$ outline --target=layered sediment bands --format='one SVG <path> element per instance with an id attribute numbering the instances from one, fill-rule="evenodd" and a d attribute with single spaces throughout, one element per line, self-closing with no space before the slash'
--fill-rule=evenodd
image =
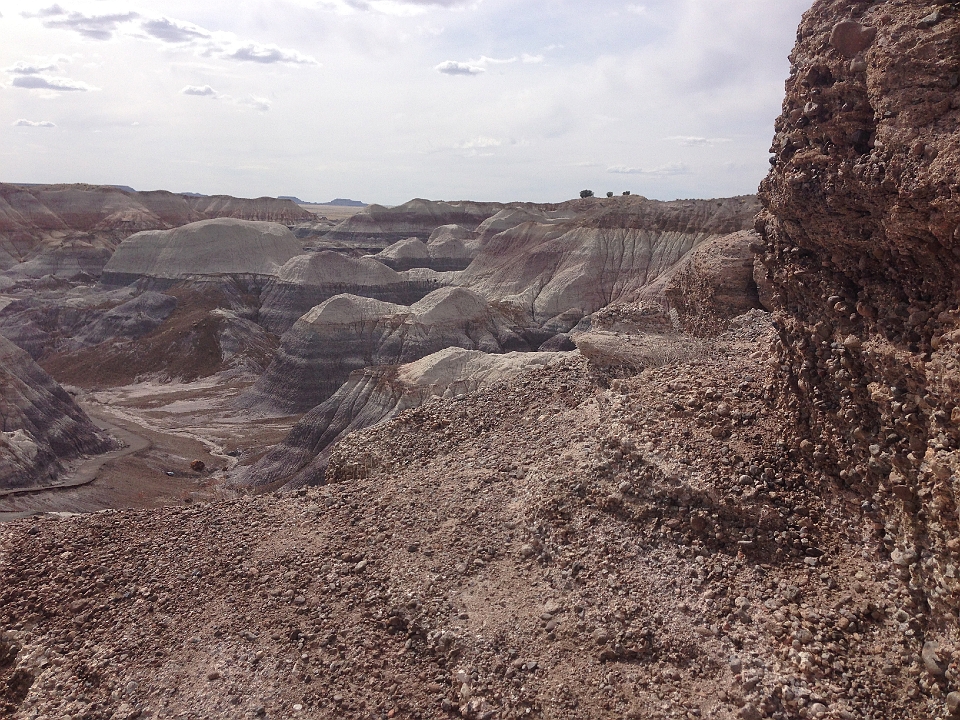
<path id="1" fill-rule="evenodd" d="M 97 388 L 127 384 L 149 377 L 163 380 L 178 379 L 188 382 L 227 370 L 262 373 L 272 359 L 277 347 L 277 338 L 249 319 L 256 314 L 257 295 L 240 281 L 230 283 L 181 283 L 161 293 L 148 292 L 112 309 L 46 354 L 41 361 L 44 369 L 62 381 L 88 388 Z"/>
<path id="2" fill-rule="evenodd" d="M 61 462 L 86 454 L 104 452 L 114 447 L 114 442 L 98 430 L 70 396 L 54 381 L 23 351 L 4 338 L 0 336 L 0 490 L 48 484 L 56 480 L 61 468 Z"/>
<path id="3" fill-rule="evenodd" d="M 539 323 L 569 311 L 588 314 L 618 300 L 635 297 L 639 291 L 703 241 L 750 228 L 759 205 L 753 196 L 726 199 L 662 202 L 629 196 L 569 204 L 568 209 L 579 213 L 572 219 L 523 223 L 484 240 L 476 259 L 461 275 L 458 282 L 490 298 L 504 299 L 518 304 Z"/>
<path id="4" fill-rule="evenodd" d="M 354 370 L 373 365 L 393 365 L 407 363 L 448 347 L 456 347 L 493 353 L 530 349 L 521 328 L 477 294 L 465 289 L 448 287 L 436 290 L 409 307 L 351 295 L 338 295 L 317 306 L 298 320 L 282 338 L 277 356 L 264 375 L 242 398 L 243 405 L 287 412 L 302 412 L 319 404 L 331 396 Z"/>
<path id="5" fill-rule="evenodd" d="M 761 259 L 780 328 L 780 376 L 783 404 L 795 414 L 799 426 L 793 444 L 816 470 L 810 481 L 850 492 L 851 525 L 865 536 L 867 549 L 891 558 L 891 573 L 901 580 L 891 601 L 915 616 L 916 630 L 904 638 L 905 652 L 918 657 L 921 641 L 956 644 L 960 595 L 960 528 L 958 522 L 960 451 L 960 105 L 958 93 L 960 58 L 960 22 L 956 5 L 908 0 L 901 2 L 819 2 L 803 17 L 781 117 L 777 120 L 772 171 L 760 189 L 765 209 L 757 225 L 766 243 Z M 923 680 L 925 689 L 956 690 L 956 680 L 939 673 Z"/>
<path id="6" fill-rule="evenodd" d="M 0 270 L 18 268 L 18 274 L 27 277 L 39 277 L 45 274 L 72 276 L 79 272 L 97 276 L 119 241 L 134 233 L 146 230 L 169 229 L 197 221 L 221 217 L 274 222 L 289 226 L 316 220 L 315 216 L 290 201 L 271 198 L 243 199 L 226 196 L 192 197 L 163 191 L 133 192 L 105 186 L 79 185 L 46 185 L 24 186 L 0 183 Z"/>
<path id="7" fill-rule="evenodd" d="M 348 294 L 372 298 L 390 303 L 410 305 L 440 286 L 434 278 L 413 278 L 402 275 L 373 258 L 356 258 L 332 251 L 322 251 L 297 256 L 288 261 L 265 286 L 260 317 L 261 324 L 279 335 L 287 331 L 299 317 L 315 306 L 336 295 Z"/>
<path id="8" fill-rule="evenodd" d="M 322 483 L 329 454 L 337 440 L 349 433 L 388 419 L 406 409 L 419 406 L 435 397 L 456 397 L 514 377 L 522 372 L 544 368 L 565 355 L 547 352 L 492 354 L 459 348 L 446 348 L 407 365 L 372 367 L 354 372 L 334 395 L 305 415 L 284 440 L 254 465 L 244 469 L 233 479 L 234 484 L 245 486 L 286 486 L 290 488 Z"/>
<path id="9" fill-rule="evenodd" d="M 126 285 L 144 278 L 175 283 L 188 278 L 234 276 L 266 277 L 275 275 L 286 262 L 302 252 L 302 246 L 289 229 L 277 223 L 258 222 L 224 218 L 197 222 L 168 231 L 146 231 L 133 235 L 121 243 L 103 271 L 102 282 L 106 285 Z"/>
<path id="10" fill-rule="evenodd" d="M 371 205 L 341 223 L 323 238 L 328 242 L 339 242 L 346 245 L 367 248 L 377 247 L 384 248 L 400 240 L 415 236 L 425 243 L 436 228 L 446 225 L 456 224 L 472 231 L 485 220 L 506 207 L 500 203 L 458 202 L 447 202 L 416 199 L 390 209 L 379 205 Z"/>

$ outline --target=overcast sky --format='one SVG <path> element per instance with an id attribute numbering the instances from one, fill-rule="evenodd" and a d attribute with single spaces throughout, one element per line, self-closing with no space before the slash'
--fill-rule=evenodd
<path id="1" fill-rule="evenodd" d="M 810 0 L 641 0 L 637 2 L 566 0 L 148 0 L 60 0 L 59 4 L 4 0 L 0 20 L 0 180 L 10 182 L 88 182 L 249 197 L 291 195 L 315 202 L 344 197 L 395 205 L 411 198 L 562 201 L 582 190 L 632 192 L 660 199 L 727 196 L 754 192 L 764 173 L 797 25 Z"/>

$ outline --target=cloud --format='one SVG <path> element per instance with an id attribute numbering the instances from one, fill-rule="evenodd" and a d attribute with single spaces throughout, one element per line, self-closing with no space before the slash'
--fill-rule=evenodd
<path id="1" fill-rule="evenodd" d="M 476 75 L 485 72 L 485 68 L 466 63 L 449 60 L 436 65 L 434 69 L 441 74 L 454 75 Z"/>
<path id="2" fill-rule="evenodd" d="M 628 4 L 626 7 L 627 12 L 634 14 L 643 16 L 648 14 L 648 9 L 646 6 L 637 4 Z"/>
<path id="3" fill-rule="evenodd" d="M 472 149 L 498 147 L 502 145 L 502 143 L 499 139 L 481 136 L 479 136 L 458 145 L 459 149 Z"/>
<path id="4" fill-rule="evenodd" d="M 149 35 L 164 42 L 177 43 L 190 42 L 211 37 L 211 33 L 200 27 L 186 22 L 162 18 L 142 21 L 141 28 Z"/>
<path id="5" fill-rule="evenodd" d="M 272 105 L 271 100 L 250 95 L 246 98 L 238 100 L 236 104 L 245 105 L 262 112 L 269 111 Z"/>
<path id="6" fill-rule="evenodd" d="M 206 97 L 216 98 L 220 96 L 210 85 L 199 86 L 195 86 L 187 85 L 179 92 L 186 95 Z"/>
<path id="7" fill-rule="evenodd" d="M 670 136 L 664 140 L 676 142 L 683 146 L 694 147 L 698 147 L 714 145 L 724 143 L 731 142 L 730 138 L 709 138 L 694 136 Z"/>
<path id="8" fill-rule="evenodd" d="M 53 122 L 47 121 L 33 121 L 25 119 L 19 119 L 12 124 L 13 127 L 33 127 L 52 128 L 57 126 Z"/>
<path id="9" fill-rule="evenodd" d="M 683 163 L 672 163 L 653 169 L 645 169 L 636 167 L 622 166 L 613 166 L 608 168 L 607 172 L 613 174 L 630 174 L 656 176 L 672 176 L 689 174 L 690 170 L 688 166 Z"/>
<path id="10" fill-rule="evenodd" d="M 532 64 L 537 64 L 541 63 L 545 60 L 545 56 L 541 54 L 535 55 L 531 55 L 525 53 L 521 55 L 521 59 L 523 63 Z"/>
<path id="11" fill-rule="evenodd" d="M 27 63 L 20 60 L 12 66 L 4 69 L 5 72 L 16 75 L 30 75 L 39 74 L 51 70 L 56 70 L 60 62 L 66 60 L 66 58 L 58 57 L 45 61 L 41 61 L 34 63 Z"/>
<path id="12" fill-rule="evenodd" d="M 73 80 L 66 78 L 59 78 L 33 74 L 29 75 L 18 75 L 12 80 L 12 86 L 25 89 L 34 89 L 60 91 L 88 91 L 97 89 L 82 82 Z"/>
<path id="13" fill-rule="evenodd" d="M 69 12 L 56 4 L 35 13 L 23 13 L 24 17 L 39 17 L 44 27 L 55 29 L 65 29 L 74 31 L 87 38 L 98 40 L 110 40 L 120 25 L 133 20 L 140 16 L 135 12 L 118 13 L 102 15 L 87 15 L 77 12 Z"/>
<path id="14" fill-rule="evenodd" d="M 439 73 L 451 75 L 476 75 L 485 72 L 488 65 L 504 64 L 508 64 L 516 62 L 518 58 L 514 57 L 501 59 L 482 56 L 478 59 L 464 62 L 449 60 L 441 63 L 433 68 Z M 524 62 L 540 62 L 535 59 L 529 60 L 525 59 Z M 526 58 L 531 56 L 523 56 Z"/>
<path id="15" fill-rule="evenodd" d="M 277 63 L 309 64 L 318 65 L 319 63 L 313 58 L 302 54 L 294 50 L 285 50 L 274 45 L 264 45 L 251 42 L 224 53 L 221 57 L 228 59 L 257 62 L 266 64 Z"/>

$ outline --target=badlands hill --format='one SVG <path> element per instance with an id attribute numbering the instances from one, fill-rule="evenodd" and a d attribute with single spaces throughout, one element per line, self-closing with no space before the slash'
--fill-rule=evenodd
<path id="1" fill-rule="evenodd" d="M 158 716 L 364 718 L 666 718 L 874 720 L 960 717 L 960 520 L 960 378 L 957 225 L 959 12 L 952 2 L 817 0 L 800 24 L 755 238 L 742 235 L 743 223 L 663 226 L 663 248 L 680 262 L 612 263 L 637 271 L 612 287 L 621 299 L 589 313 L 567 337 L 583 347 L 553 362 L 453 398 L 390 377 L 410 370 L 364 369 L 349 378 L 340 403 L 320 406 L 260 466 L 273 485 L 322 465 L 324 486 L 149 511 L 124 510 L 66 519 L 37 518 L 0 526 L 0 681 L 5 712 L 15 717 Z M 643 241 L 650 229 L 627 213 L 604 225 L 608 206 L 600 199 L 577 210 L 580 225 L 549 234 L 536 219 L 500 230 L 481 242 L 473 265 L 452 278 L 488 301 L 495 291 L 525 298 L 528 316 L 551 319 L 597 294 L 552 273 L 540 258 L 590 257 L 605 232 Z M 754 292 L 772 311 L 717 318 L 709 311 L 735 299 L 751 242 L 756 254 Z M 340 436 L 365 415 L 391 414 L 392 396 L 409 392 L 414 403 L 384 422 Z M 492 245 L 505 251 L 501 278 L 482 254 Z M 637 291 L 675 303 L 666 315 Z M 704 276 L 740 278 L 720 287 L 701 281 Z"/>
<path id="2" fill-rule="evenodd" d="M 63 470 L 63 464 L 82 455 L 106 452 L 114 447 L 113 442 L 96 427 L 74 400 L 31 359 L 27 353 L 0 336 L 0 491 L 48 485 L 56 481 Z"/>
<path id="3" fill-rule="evenodd" d="M 317 220 L 315 216 L 289 201 L 271 198 L 243 199 L 226 196 L 186 196 L 163 191 L 141 192 L 122 190 L 111 186 L 75 185 L 40 185 L 24 186 L 0 183 L 0 270 L 14 271 L 17 276 L 37 278 L 47 275 L 71 277 L 81 273 L 96 277 L 120 240 L 138 231 L 169 229 L 197 221 L 222 217 L 273 222 L 289 226 Z"/>
<path id="4" fill-rule="evenodd" d="M 192 223 L 172 230 L 145 231 L 134 234 L 121 243 L 103 270 L 102 282 L 107 285 L 127 285 L 144 277 L 170 285 L 182 280 L 206 276 L 245 276 L 257 278 L 275 275 L 288 260 L 302 253 L 302 246 L 289 229 L 279 224 L 230 219 L 216 219 Z"/>

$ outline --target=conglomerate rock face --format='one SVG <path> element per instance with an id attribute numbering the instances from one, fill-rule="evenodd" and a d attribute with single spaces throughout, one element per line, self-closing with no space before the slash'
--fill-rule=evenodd
<path id="1" fill-rule="evenodd" d="M 776 124 L 771 173 L 760 189 L 765 209 L 757 225 L 767 244 L 760 258 L 780 329 L 779 362 L 783 404 L 794 414 L 797 424 L 794 441 L 817 470 L 809 482 L 849 499 L 852 527 L 863 527 L 869 549 L 888 559 L 888 573 L 892 576 L 891 607 L 903 615 L 903 653 L 916 658 L 922 646 L 925 659 L 918 690 L 934 698 L 957 690 L 958 624 L 960 529 L 958 522 L 960 451 L 960 102 L 960 10 L 955 3 L 909 0 L 878 2 L 820 1 L 806 14 L 800 27 L 783 112 Z"/>
<path id="2" fill-rule="evenodd" d="M 105 452 L 113 447 L 113 441 L 99 431 L 72 398 L 23 351 L 4 338 L 0 336 L 0 490 L 48 484 L 56 479 L 61 468 L 60 461 L 70 460 L 82 454 Z"/>

